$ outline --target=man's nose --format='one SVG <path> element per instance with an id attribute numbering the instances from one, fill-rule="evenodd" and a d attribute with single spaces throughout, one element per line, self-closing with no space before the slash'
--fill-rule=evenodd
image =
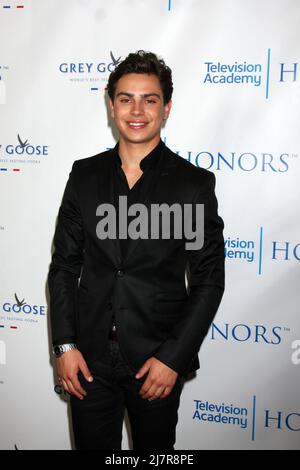
<path id="1" fill-rule="evenodd" d="M 132 103 L 131 113 L 134 115 L 138 115 L 143 114 L 144 110 L 143 109 L 143 103 L 137 101 Z"/>

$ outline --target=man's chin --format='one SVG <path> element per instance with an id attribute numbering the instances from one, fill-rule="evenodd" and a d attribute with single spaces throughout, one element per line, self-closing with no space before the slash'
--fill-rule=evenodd
<path id="1" fill-rule="evenodd" d="M 131 136 L 127 135 L 125 136 L 120 134 L 120 139 L 129 144 L 141 144 L 141 145 L 145 144 L 149 144 L 151 142 L 159 141 L 160 137 L 160 134 L 149 135 L 145 136 L 141 135 L 133 135 L 135 136 L 129 135 Z"/>

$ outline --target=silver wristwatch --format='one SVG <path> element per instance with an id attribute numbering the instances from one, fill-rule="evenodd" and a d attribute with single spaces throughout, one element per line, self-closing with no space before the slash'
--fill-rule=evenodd
<path id="1" fill-rule="evenodd" d="M 61 356 L 64 353 L 73 350 L 77 349 L 77 345 L 74 343 L 69 343 L 67 344 L 57 345 L 53 347 L 53 353 L 57 358 Z"/>

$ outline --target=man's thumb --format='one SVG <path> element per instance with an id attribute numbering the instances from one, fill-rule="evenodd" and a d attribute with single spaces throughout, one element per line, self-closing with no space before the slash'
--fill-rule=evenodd
<path id="1" fill-rule="evenodd" d="M 85 362 L 81 364 L 80 365 L 80 369 L 84 377 L 88 382 L 92 382 L 94 380 L 90 372 L 86 363 Z"/>
<path id="2" fill-rule="evenodd" d="M 137 373 L 135 377 L 138 379 L 142 377 L 149 371 L 150 367 L 150 364 L 147 360 L 145 363 L 140 369 Z"/>

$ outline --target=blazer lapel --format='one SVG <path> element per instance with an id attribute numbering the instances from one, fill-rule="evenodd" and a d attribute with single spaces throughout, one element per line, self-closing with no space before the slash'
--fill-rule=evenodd
<path id="1" fill-rule="evenodd" d="M 105 157 L 105 161 L 101 161 L 101 165 L 99 165 L 98 192 L 98 200 L 102 202 L 99 203 L 108 203 L 114 206 L 114 186 L 113 163 L 113 154 L 114 150 L 111 150 Z M 120 266 L 121 260 L 121 251 L 117 233 L 117 239 L 107 238 L 101 241 L 102 246 L 107 255 L 116 266 Z"/>

